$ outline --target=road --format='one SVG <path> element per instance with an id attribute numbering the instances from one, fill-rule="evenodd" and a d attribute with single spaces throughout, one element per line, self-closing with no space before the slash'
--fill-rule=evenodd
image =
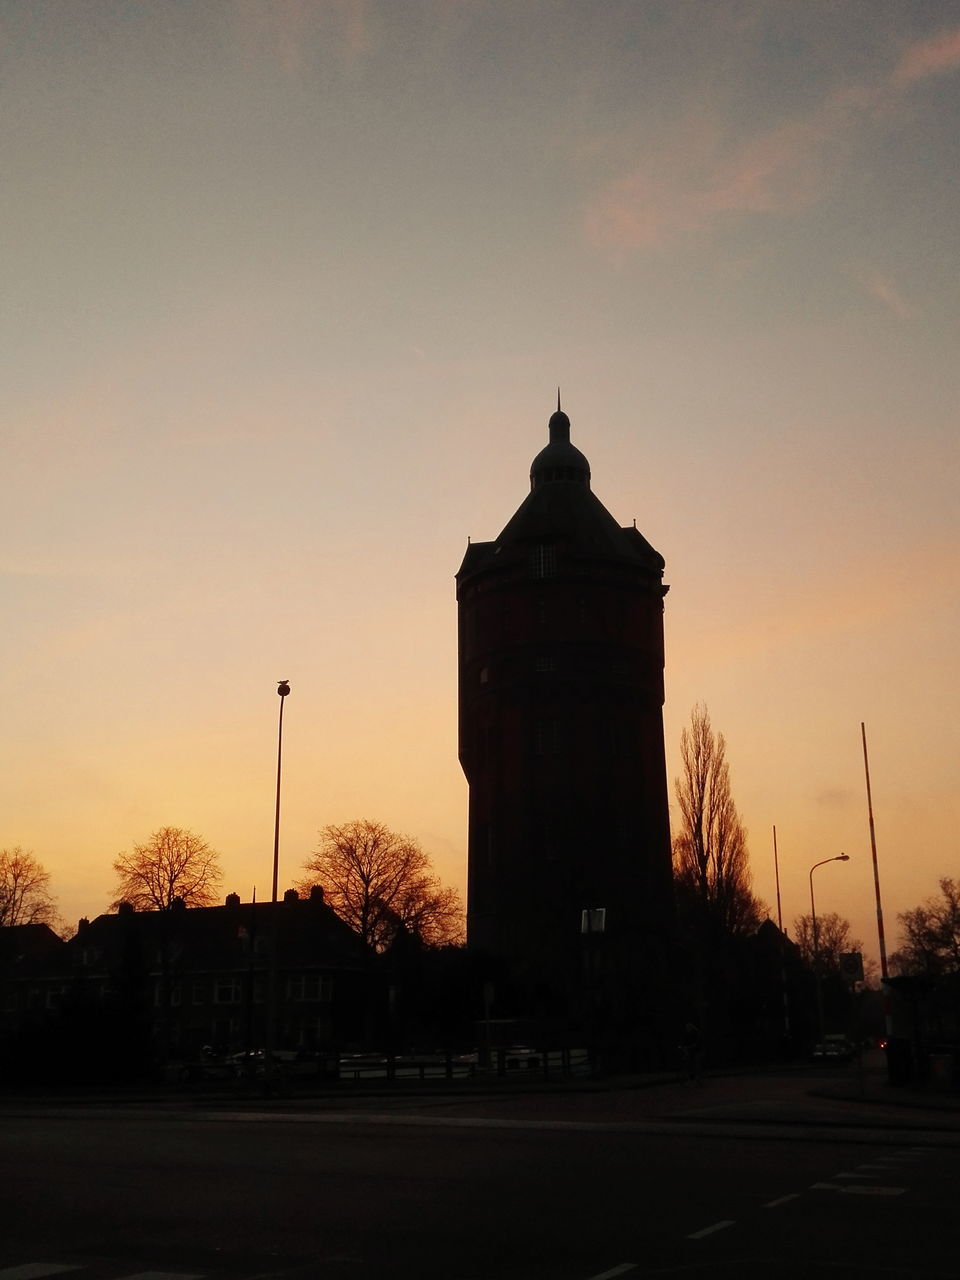
<path id="1" fill-rule="evenodd" d="M 960 1146 L 928 1145 L 903 1132 L 863 1131 L 854 1138 L 760 1125 L 632 1124 L 485 1118 L 432 1113 L 275 1115 L 131 1111 L 16 1112 L 7 1107 L 0 1119 L 0 1280 L 38 1280 L 45 1274 L 73 1275 L 75 1280 L 113 1280 L 128 1276 L 353 1280 L 396 1275 L 429 1280 L 585 1280 L 658 1276 L 852 1278 L 957 1280 L 955 1195 L 960 1169 Z"/>

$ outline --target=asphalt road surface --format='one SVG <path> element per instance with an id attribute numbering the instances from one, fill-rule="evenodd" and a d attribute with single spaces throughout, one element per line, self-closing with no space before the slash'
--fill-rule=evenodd
<path id="1" fill-rule="evenodd" d="M 576 1121 L 504 1121 L 428 1116 L 274 1116 L 107 1111 L 19 1112 L 8 1107 L 0 1118 L 0 1280 L 38 1280 L 50 1274 L 82 1280 L 183 1277 L 345 1280 L 400 1276 L 428 1280 L 608 1280 L 654 1276 L 890 1280 L 957 1280 L 960 1270 L 956 1213 L 960 1146 L 936 1146 L 912 1139 L 909 1131 L 862 1133 L 854 1140 L 768 1126 L 622 1126 Z"/>

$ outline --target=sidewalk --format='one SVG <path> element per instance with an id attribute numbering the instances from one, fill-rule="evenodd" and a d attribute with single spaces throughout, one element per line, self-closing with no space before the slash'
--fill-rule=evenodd
<path id="1" fill-rule="evenodd" d="M 437 1088 L 412 1090 L 344 1091 L 307 1098 L 278 1099 L 267 1105 L 279 1111 L 414 1114 L 466 1118 L 611 1124 L 649 1121 L 747 1124 L 925 1131 L 960 1134 L 960 1095 L 889 1086 L 883 1060 L 871 1064 L 861 1075 L 855 1065 L 819 1069 L 809 1064 L 771 1069 L 707 1074 L 702 1082 L 690 1082 L 662 1073 L 581 1080 L 488 1082 L 486 1087 L 478 1080 L 470 1091 Z"/>
<path id="2" fill-rule="evenodd" d="M 481 1077 L 460 1081 L 419 1081 L 322 1084 L 268 1097 L 257 1091 L 215 1088 L 192 1091 L 146 1090 L 4 1097 L 0 1107 L 42 1112 L 52 1107 L 127 1112 L 144 1108 L 170 1112 L 272 1112 L 278 1114 L 373 1114 L 608 1124 L 645 1122 L 806 1126 L 956 1133 L 960 1142 L 960 1094 L 889 1085 L 882 1055 L 866 1059 L 862 1073 L 856 1064 L 830 1067 L 798 1064 L 767 1068 L 707 1072 L 702 1081 L 692 1082 L 664 1073 L 574 1079 L 514 1076 L 502 1079 Z"/>

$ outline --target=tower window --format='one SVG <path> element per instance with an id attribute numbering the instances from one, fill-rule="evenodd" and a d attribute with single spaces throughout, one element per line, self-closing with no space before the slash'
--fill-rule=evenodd
<path id="1" fill-rule="evenodd" d="M 553 577 L 556 573 L 556 549 L 553 545 L 541 544 L 532 549 L 530 560 L 530 568 L 531 576 L 538 579 Z"/>

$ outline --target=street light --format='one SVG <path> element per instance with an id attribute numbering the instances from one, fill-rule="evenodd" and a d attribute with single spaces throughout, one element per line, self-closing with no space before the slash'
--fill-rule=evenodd
<path id="1" fill-rule="evenodd" d="M 811 922 L 813 942 L 813 959 L 816 983 L 818 1022 L 818 1034 L 821 1041 L 823 1037 L 823 1012 L 821 978 L 819 962 L 819 941 L 813 883 L 813 872 L 819 867 L 833 861 L 847 862 L 850 856 L 843 852 L 835 857 L 822 860 L 811 867 L 809 874 L 811 909 Z"/>
<path id="2" fill-rule="evenodd" d="M 277 916 L 281 782 L 282 736 L 284 699 L 290 692 L 289 681 L 283 680 L 277 683 L 280 702 L 278 729 L 278 744 L 274 842 L 272 876 L 271 913 L 269 933 L 269 960 L 267 1000 L 267 1016 L 264 1040 L 264 1090 L 268 1095 L 270 1090 L 277 1010 L 277 973 L 278 927 Z"/>
<path id="3" fill-rule="evenodd" d="M 278 683 L 278 694 L 280 698 L 280 705 L 278 731 L 277 780 L 276 788 L 275 831 L 272 882 L 272 903 L 276 904 L 278 893 L 279 835 L 280 823 L 281 768 L 282 750 L 282 731 L 284 699 L 290 692 L 290 686 L 288 681 L 284 680 Z"/>

